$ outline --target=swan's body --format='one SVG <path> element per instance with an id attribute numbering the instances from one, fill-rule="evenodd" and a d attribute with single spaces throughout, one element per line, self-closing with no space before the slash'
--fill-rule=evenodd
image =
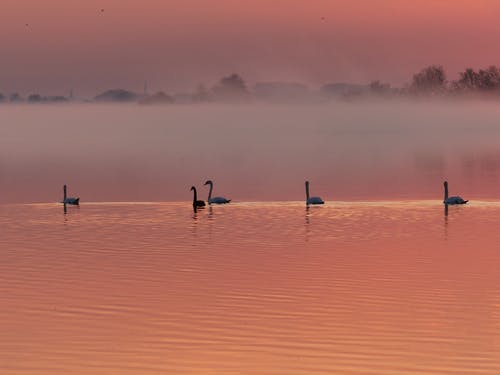
<path id="1" fill-rule="evenodd" d="M 223 204 L 230 203 L 231 200 L 223 197 L 212 197 L 213 186 L 213 182 L 211 180 L 207 180 L 204 185 L 210 185 L 209 193 L 208 198 L 208 204 Z"/>
<path id="2" fill-rule="evenodd" d="M 61 203 L 65 204 L 74 205 L 79 205 L 79 197 L 67 197 L 67 187 L 65 184 L 63 187 L 63 194 L 64 192 L 63 200 Z"/>
<path id="3" fill-rule="evenodd" d="M 324 204 L 324 201 L 319 197 L 310 197 L 309 192 L 309 181 L 306 181 L 305 183 L 306 195 L 306 204 L 309 205 L 313 205 Z"/>
<path id="4" fill-rule="evenodd" d="M 447 205 L 454 205 L 461 204 L 465 204 L 469 201 L 468 200 L 464 200 L 462 197 L 458 196 L 453 196 L 449 197 L 448 194 L 448 183 L 446 180 L 444 183 L 444 198 L 443 203 Z"/>
<path id="5" fill-rule="evenodd" d="M 193 186 L 192 185 L 191 189 L 193 192 L 193 207 L 205 207 L 205 202 L 202 200 L 197 200 L 197 192 L 195 187 Z"/>
<path id="6" fill-rule="evenodd" d="M 454 196 L 447 198 L 444 202 L 444 203 L 450 205 L 461 204 L 465 204 L 469 201 L 467 200 L 465 200 L 459 196 Z"/>

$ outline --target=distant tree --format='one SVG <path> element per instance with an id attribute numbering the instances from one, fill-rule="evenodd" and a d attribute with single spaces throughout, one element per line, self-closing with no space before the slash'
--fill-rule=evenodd
<path id="1" fill-rule="evenodd" d="M 44 99 L 38 94 L 32 94 L 28 96 L 28 102 L 33 103 L 37 103 L 42 101 Z"/>
<path id="2" fill-rule="evenodd" d="M 477 72 L 471 68 L 467 68 L 464 72 L 459 72 L 459 79 L 452 84 L 453 89 L 460 91 L 490 91 L 500 89 L 500 69 L 495 66 L 491 66 L 486 69 L 481 69 Z"/>
<path id="3" fill-rule="evenodd" d="M 21 102 L 23 100 L 21 96 L 17 93 L 12 93 L 9 97 L 9 101 L 12 102 Z"/>
<path id="4" fill-rule="evenodd" d="M 418 73 L 413 76 L 412 82 L 410 86 L 410 92 L 417 94 L 435 95 L 439 94 L 443 94 L 446 90 L 446 76 L 443 67 L 441 66 L 432 65 L 423 69 Z"/>
<path id="5" fill-rule="evenodd" d="M 233 74 L 226 77 L 221 78 L 217 85 L 214 86 L 212 90 L 217 98 L 228 100 L 239 100 L 248 98 L 250 94 L 244 81 L 238 74 Z"/>
<path id="6" fill-rule="evenodd" d="M 1 92 L 0 95 L 0 102 L 4 102 L 6 100 L 5 95 L 4 96 Z"/>
<path id="7" fill-rule="evenodd" d="M 483 90 L 492 90 L 496 89 L 500 87 L 500 69 L 493 65 L 485 69 L 480 69 L 478 75 L 479 75 L 480 87 Z"/>
<path id="8" fill-rule="evenodd" d="M 459 80 L 453 83 L 454 88 L 461 90 L 474 90 L 479 88 L 480 84 L 479 85 L 480 78 L 478 73 L 471 68 L 467 68 L 464 72 L 459 72 Z"/>

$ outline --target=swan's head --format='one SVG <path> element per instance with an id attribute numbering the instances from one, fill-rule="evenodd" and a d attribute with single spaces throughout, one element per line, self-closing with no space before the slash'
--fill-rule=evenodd
<path id="1" fill-rule="evenodd" d="M 208 180 L 203 184 L 206 185 L 211 185 L 214 183 L 210 180 Z"/>
<path id="2" fill-rule="evenodd" d="M 193 191 L 197 190 L 196 189 L 193 185 L 190 190 Z"/>

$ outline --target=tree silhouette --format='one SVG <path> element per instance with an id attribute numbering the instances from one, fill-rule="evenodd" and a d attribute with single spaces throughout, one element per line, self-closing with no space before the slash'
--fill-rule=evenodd
<path id="1" fill-rule="evenodd" d="M 468 68 L 463 72 L 459 72 L 459 79 L 453 82 L 453 89 L 460 91 L 490 91 L 500 89 L 500 69 L 493 65 L 485 69 L 480 69 L 477 73 L 473 68 Z"/>
<path id="2" fill-rule="evenodd" d="M 243 79 L 237 74 L 233 74 L 226 77 L 221 78 L 217 85 L 214 86 L 212 90 L 216 97 L 220 99 L 227 100 L 236 100 L 247 99 L 249 96 L 249 92 Z"/>
<path id="3" fill-rule="evenodd" d="M 493 65 L 484 70 L 479 70 L 479 82 L 481 90 L 492 90 L 496 89 L 500 87 L 500 70 L 495 66 Z"/>
<path id="4" fill-rule="evenodd" d="M 417 94 L 423 94 L 432 95 L 443 94 L 446 90 L 446 76 L 443 67 L 441 66 L 432 65 L 423 69 L 418 73 L 414 74 L 412 82 L 410 88 L 410 92 Z"/>
<path id="5" fill-rule="evenodd" d="M 477 73 L 471 68 L 467 68 L 465 71 L 460 73 L 459 86 L 465 89 L 475 89 L 479 87 L 479 81 L 480 79 L 478 73 Z"/>

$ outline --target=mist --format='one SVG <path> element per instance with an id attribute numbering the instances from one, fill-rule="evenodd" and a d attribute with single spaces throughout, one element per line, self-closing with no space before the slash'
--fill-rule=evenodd
<path id="1" fill-rule="evenodd" d="M 499 199 L 500 153 L 497 140 L 500 134 L 499 107 L 494 102 L 446 101 L 399 102 L 390 100 L 315 104 L 275 105 L 266 104 L 149 106 L 129 105 L 80 105 L 4 106 L 0 110 L 0 203 L 58 202 L 62 197 L 62 184 L 68 184 L 70 194 L 82 197 L 80 202 L 135 201 L 190 201 L 190 185 L 198 186 L 201 197 L 206 198 L 205 180 L 213 179 L 215 192 L 237 201 L 300 201 L 305 199 L 304 180 L 311 180 L 311 193 L 322 196 L 328 203 L 345 200 L 442 199 L 442 181 L 448 178 L 451 193 L 459 193 L 469 199 Z"/>

